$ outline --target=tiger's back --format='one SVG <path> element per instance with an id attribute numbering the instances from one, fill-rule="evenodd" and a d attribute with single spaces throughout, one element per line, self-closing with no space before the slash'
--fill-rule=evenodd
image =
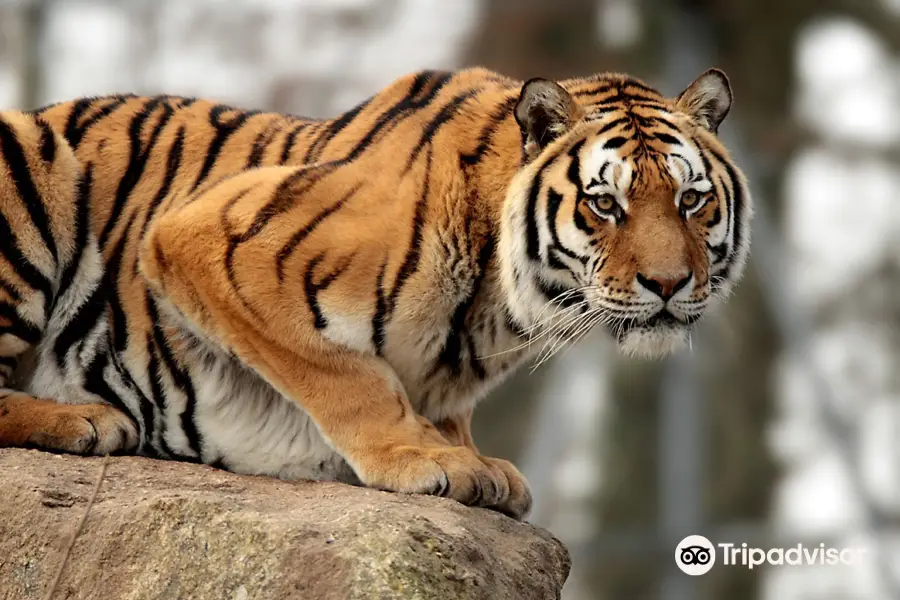
<path id="1" fill-rule="evenodd" d="M 53 139 L 60 152 L 74 152 L 83 174 L 80 182 L 70 176 L 69 188 L 79 187 L 79 203 L 73 203 L 74 192 L 38 197 L 42 205 L 65 207 L 87 218 L 87 235 L 80 234 L 81 255 L 63 266 L 79 275 L 71 282 L 82 294 L 62 294 L 52 312 L 67 315 L 42 331 L 34 352 L 24 357 L 16 378 L 18 386 L 35 395 L 70 402 L 113 401 L 134 420 L 140 453 L 216 463 L 238 471 L 263 472 L 290 477 L 334 478 L 343 465 L 323 446 L 303 413 L 236 361 L 191 337 L 187 325 L 161 307 L 138 272 L 141 243 L 154 220 L 212 186 L 229 187 L 228 178 L 262 166 L 299 164 L 324 165 L 358 160 L 361 174 L 383 172 L 391 135 L 404 142 L 433 123 L 434 134 L 448 116 L 446 106 L 433 102 L 439 90 L 448 84 L 449 74 L 428 72 L 401 84 L 335 121 L 316 121 L 269 113 L 254 113 L 189 98 L 116 96 L 62 103 L 36 112 L 38 128 L 48 126 L 65 137 Z M 445 400 L 450 388 L 437 381 L 425 384 L 421 353 L 434 354 L 401 334 L 403 352 L 384 347 L 388 333 L 370 331 L 379 301 L 365 284 L 375 287 L 380 269 L 389 269 L 382 303 L 396 305 L 400 282 L 421 240 L 409 239 L 410 248 L 390 248 L 408 223 L 428 219 L 391 184 L 377 189 L 362 175 L 347 186 L 366 201 L 339 215 L 341 225 L 319 236 L 316 266 L 324 275 L 310 272 L 306 257 L 294 262 L 285 248 L 298 242 L 283 239 L 278 261 L 271 266 L 280 278 L 332 278 L 337 270 L 345 276 L 331 290 L 319 289 L 316 294 L 339 293 L 355 310 L 329 316 L 328 337 L 356 350 L 394 354 L 400 371 L 423 389 L 422 403 L 432 396 Z M 421 189 L 435 150 L 420 151 L 419 164 L 397 164 L 396 180 Z M 445 293 L 454 279 L 435 264 L 434 275 L 425 278 L 421 291 L 441 287 L 448 301 L 472 300 L 470 288 Z M 460 203 L 451 213 L 436 209 L 435 217 L 469 222 L 478 238 L 492 233 Z M 304 233 L 310 222 L 330 216 L 329 206 L 304 206 L 287 216 L 304 225 L 292 233 Z M 253 426 L 268 432 L 259 438 L 262 448 L 233 447 L 242 436 L 235 428 Z M 296 171 L 286 167 L 283 172 L 259 170 L 253 187 L 275 184 Z M 476 272 L 478 264 L 464 265 L 472 240 L 456 238 L 459 261 L 449 269 Z M 422 328 L 421 316 L 399 314 L 384 329 Z M 246 285 L 264 286 L 267 275 L 250 269 Z M 257 398 L 230 411 L 227 405 L 234 396 Z M 433 330 L 445 334 L 448 320 L 439 313 Z M 456 394 L 466 401 L 473 391 L 457 384 Z M 312 319 L 325 320 L 317 305 L 310 305 Z M 61 266 L 44 264 L 42 271 L 49 274 Z M 353 120 L 367 110 L 377 118 Z M 305 288 L 323 287 L 321 281 L 305 284 Z M 460 358 L 449 368 L 459 371 Z M 328 472 L 306 468 L 310 463 Z M 439 418 L 440 406 L 431 411 Z"/>
<path id="2" fill-rule="evenodd" d="M 668 344 L 697 317 L 712 293 L 738 276 L 746 253 L 744 230 L 749 209 L 744 181 L 712 134 L 727 110 L 719 76 L 706 74 L 674 102 L 625 75 L 601 76 L 553 84 L 533 80 L 524 85 L 480 68 L 454 73 L 425 71 L 402 78 L 336 119 L 318 121 L 176 97 L 109 96 L 57 104 L 28 114 L 0 112 L 0 140 L 7 175 L 0 178 L 0 225 L 11 233 L 0 245 L 0 380 L 0 445 L 34 445 L 78 452 L 128 451 L 215 464 L 240 472 L 350 481 L 401 491 L 429 491 L 523 515 L 530 503 L 524 479 L 508 462 L 478 455 L 468 428 L 475 402 L 533 350 L 529 335 L 564 335 L 574 339 L 617 311 L 623 324 L 614 335 L 641 344 Z M 597 210 L 590 187 L 623 183 L 649 198 L 697 185 L 704 202 L 674 209 L 633 201 Z M 637 298 L 636 307 L 656 306 L 673 298 L 664 320 L 619 309 Z M 653 237 L 629 228 L 628 222 L 652 222 Z M 679 248 L 673 258 L 653 245 L 664 238 Z M 679 279 L 634 269 L 680 270 Z M 614 240 L 610 222 L 626 231 Z"/>

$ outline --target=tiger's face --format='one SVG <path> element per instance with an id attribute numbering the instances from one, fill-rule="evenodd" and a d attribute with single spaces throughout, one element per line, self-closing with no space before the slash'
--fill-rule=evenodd
<path id="1" fill-rule="evenodd" d="M 526 82 L 516 110 L 528 162 L 514 179 L 505 204 L 502 242 L 508 257 L 504 278 L 514 317 L 533 333 L 539 330 L 549 339 L 576 339 L 599 324 L 608 329 L 625 353 L 654 357 L 667 354 L 688 342 L 691 328 L 707 311 L 713 298 L 723 296 L 741 276 L 748 248 L 749 195 L 744 178 L 716 137 L 717 128 L 731 106 L 731 90 L 723 73 L 711 69 L 674 99 L 667 99 L 633 78 L 614 76 L 587 83 L 564 82 L 569 89 L 543 79 Z"/>

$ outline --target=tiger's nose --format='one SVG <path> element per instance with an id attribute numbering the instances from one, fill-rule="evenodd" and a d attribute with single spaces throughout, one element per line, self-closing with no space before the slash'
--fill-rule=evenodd
<path id="1" fill-rule="evenodd" d="M 668 277 L 652 276 L 648 277 L 641 273 L 637 273 L 636 277 L 639 284 L 650 291 L 659 296 L 662 300 L 667 301 L 688 284 L 692 276 L 692 272 L 688 271 L 686 275 L 680 276 Z"/>

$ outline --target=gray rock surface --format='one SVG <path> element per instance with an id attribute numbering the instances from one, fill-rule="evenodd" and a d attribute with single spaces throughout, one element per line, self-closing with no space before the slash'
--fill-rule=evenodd
<path id="1" fill-rule="evenodd" d="M 396 599 L 557 599 L 570 567 L 569 555 L 561 543 L 546 531 L 487 510 L 467 508 L 452 501 L 429 497 L 393 494 L 329 483 L 287 482 L 261 477 L 238 476 L 208 467 L 131 457 L 112 457 L 99 494 L 70 557 L 54 598 L 67 599 L 315 600 Z M 0 449 L 0 600 L 43 600 L 71 535 L 85 510 L 103 459 L 55 455 L 32 450 Z"/>

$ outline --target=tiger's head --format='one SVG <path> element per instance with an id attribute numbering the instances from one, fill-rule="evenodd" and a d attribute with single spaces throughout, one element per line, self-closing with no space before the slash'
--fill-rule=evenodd
<path id="1" fill-rule="evenodd" d="M 573 340 L 598 325 L 606 326 L 624 353 L 658 358 L 687 343 L 692 325 L 706 313 L 714 297 L 723 297 L 740 278 L 748 252 L 751 199 L 745 178 L 717 137 L 717 129 L 731 108 L 732 94 L 726 74 L 711 68 L 675 98 L 667 98 L 633 77 L 610 74 L 558 83 L 536 78 L 524 83 L 514 113 L 522 134 L 524 163 L 511 182 L 504 205 L 501 237 L 504 284 L 513 318 L 526 329 Z"/>

